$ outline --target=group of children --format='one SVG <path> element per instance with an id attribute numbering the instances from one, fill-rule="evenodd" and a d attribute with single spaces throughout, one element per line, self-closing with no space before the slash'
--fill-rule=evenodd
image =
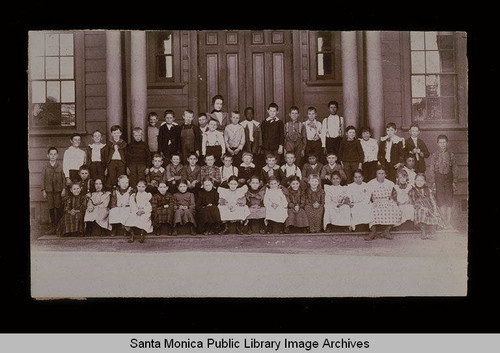
<path id="1" fill-rule="evenodd" d="M 237 233 L 278 233 L 294 231 L 314 233 L 331 230 L 353 231 L 365 224 L 371 231 L 365 239 L 372 240 L 381 236 L 392 240 L 391 228 L 411 221 L 422 230 L 422 238 L 429 238 L 437 227 L 450 227 L 452 198 L 457 179 L 455 155 L 447 150 L 448 140 L 444 134 L 437 137 L 438 151 L 432 154 L 427 178 L 425 158 L 430 156 L 428 148 L 418 136 L 420 132 L 418 125 L 412 125 L 406 140 L 396 135 L 397 127 L 392 122 L 386 125 L 386 135 L 378 141 L 370 136 L 370 128 L 361 128 L 359 139 L 355 126 L 344 127 L 344 119 L 337 115 L 338 104 L 334 101 L 328 103 L 330 115 L 321 122 L 316 120 L 317 115 L 315 107 L 308 108 L 308 120 L 300 123 L 298 107 L 292 107 L 289 112 L 290 120 L 285 124 L 277 118 L 278 106 L 272 102 L 268 107 L 269 117 L 260 123 L 254 120 L 253 108 L 245 109 L 245 121 L 241 122 L 237 110 L 228 114 L 221 111 L 223 100 L 221 96 L 214 96 L 212 112 L 199 114 L 198 125 L 193 124 L 193 111 L 185 110 L 183 116 L 184 124 L 176 125 L 173 111 L 165 110 L 165 122 L 159 124 L 157 114 L 149 113 L 146 143 L 142 128 L 133 128 L 132 141 L 127 144 L 122 138 L 122 128 L 117 125 L 110 127 L 111 138 L 104 144 L 100 130 L 92 134 L 93 142 L 84 149 L 80 148 L 81 138 L 77 133 L 71 136 L 71 146 L 65 151 L 61 167 L 58 161 L 58 150 L 52 146 L 48 151 L 49 161 L 42 174 L 42 192 L 48 203 L 52 232 L 62 235 L 113 235 L 125 231 L 131 243 L 137 238 L 141 243 L 147 233 L 176 235 L 178 225 L 188 225 L 192 234 L 227 234 L 234 223 Z"/>

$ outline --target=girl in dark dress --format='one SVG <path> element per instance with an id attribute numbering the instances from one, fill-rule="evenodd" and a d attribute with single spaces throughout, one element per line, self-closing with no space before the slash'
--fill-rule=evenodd
<path id="1" fill-rule="evenodd" d="M 284 190 L 288 203 L 288 217 L 285 223 L 285 233 L 288 233 L 291 226 L 299 228 L 304 228 L 309 227 L 309 223 L 307 215 L 304 208 L 306 199 L 305 194 L 300 184 L 301 179 L 297 176 L 292 176 L 289 181 L 289 187 Z"/>
<path id="2" fill-rule="evenodd" d="M 57 233 L 59 236 L 66 235 L 74 235 L 81 236 L 84 231 L 84 217 L 87 205 L 87 196 L 81 193 L 82 188 L 78 182 L 71 184 L 70 192 L 71 192 L 70 196 L 65 199 L 64 204 L 64 213 L 59 222 L 57 229 Z"/>
<path id="3" fill-rule="evenodd" d="M 168 234 L 171 235 L 173 230 L 173 225 L 174 209 L 175 203 L 174 196 L 168 192 L 168 187 L 165 181 L 160 181 L 158 185 L 158 192 L 153 197 L 151 201 L 152 207 L 152 213 L 154 232 L 157 236 L 161 234 L 161 228 L 164 224 L 168 225 L 169 229 Z"/>
<path id="4" fill-rule="evenodd" d="M 198 193 L 196 199 L 196 204 L 198 229 L 198 233 L 202 233 L 205 235 L 215 234 L 221 221 L 220 214 L 218 207 L 219 199 L 219 194 L 215 188 L 211 178 L 208 177 L 203 180 L 203 188 Z"/>

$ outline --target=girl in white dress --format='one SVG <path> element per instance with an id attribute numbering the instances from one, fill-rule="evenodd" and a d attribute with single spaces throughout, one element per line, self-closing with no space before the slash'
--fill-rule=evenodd
<path id="1" fill-rule="evenodd" d="M 130 228 L 124 225 L 128 219 L 130 215 L 130 197 L 134 190 L 129 186 L 129 179 L 127 175 L 122 175 L 118 177 L 118 187 L 112 192 L 111 196 L 109 218 L 109 224 L 114 225 L 110 236 L 115 236 L 118 229 L 124 226 L 127 237 L 129 234 Z"/>
<path id="2" fill-rule="evenodd" d="M 347 192 L 350 198 L 351 202 L 351 229 L 354 231 L 357 225 L 366 224 L 370 224 L 373 220 L 372 209 L 372 205 L 370 201 L 370 194 L 368 189 L 368 185 L 363 180 L 364 178 L 362 170 L 356 170 L 354 173 L 354 182 L 347 186 Z"/>
<path id="3" fill-rule="evenodd" d="M 341 181 L 341 177 L 339 171 L 334 171 L 331 175 L 331 179 L 332 185 L 324 185 L 325 193 L 325 212 L 323 221 L 325 230 L 327 229 L 327 225 L 330 224 L 343 227 L 344 231 L 347 231 L 351 225 L 351 216 L 350 199 L 346 191 L 346 187 L 340 185 Z"/>
<path id="4" fill-rule="evenodd" d="M 146 191 L 147 182 L 143 180 L 139 180 L 137 183 L 137 192 L 132 194 L 130 198 L 130 215 L 126 222 L 125 226 L 133 227 L 130 239 L 127 241 L 130 243 L 134 242 L 134 234 L 136 230 L 139 230 L 139 242 L 142 243 L 144 242 L 145 233 L 149 233 L 153 232 L 153 227 L 151 218 L 152 208 L 151 202 L 152 194 Z"/>
<path id="5" fill-rule="evenodd" d="M 110 192 L 106 191 L 103 191 L 103 183 L 101 179 L 95 179 L 94 186 L 96 191 L 91 193 L 87 205 L 87 209 L 84 217 L 84 221 L 87 225 L 91 224 L 92 233 L 99 233 L 99 235 L 103 235 L 103 230 L 111 230 L 111 227 L 109 223 L 109 211 L 108 206 L 110 202 Z M 97 225 L 100 228 L 96 228 Z"/>
<path id="6" fill-rule="evenodd" d="M 414 220 L 414 207 L 409 196 L 409 192 L 413 186 L 409 182 L 409 178 L 408 174 L 405 169 L 400 169 L 397 174 L 397 183 L 394 188 L 395 188 L 397 195 L 397 203 L 401 211 L 401 219 L 400 223 L 395 225 L 401 225 L 406 222 Z"/>
<path id="7" fill-rule="evenodd" d="M 266 216 L 265 220 L 268 222 L 271 233 L 283 233 L 283 227 L 284 223 L 288 217 L 288 202 L 285 195 L 280 187 L 278 180 L 273 176 L 269 177 L 268 187 L 265 193 L 264 200 L 264 204 L 266 211 Z"/>
<path id="8" fill-rule="evenodd" d="M 223 224 L 223 228 L 220 234 L 227 234 L 228 230 L 227 222 L 237 222 L 237 229 L 240 234 L 243 234 L 242 224 L 250 213 L 249 209 L 246 203 L 246 199 L 245 195 L 248 190 L 247 184 L 238 188 L 238 178 L 235 176 L 231 176 L 228 180 L 228 188 L 218 187 L 219 199 L 219 203 L 218 207 L 220 212 L 221 220 Z"/>

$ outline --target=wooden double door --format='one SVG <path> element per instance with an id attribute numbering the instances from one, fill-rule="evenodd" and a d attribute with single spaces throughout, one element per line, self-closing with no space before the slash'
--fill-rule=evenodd
<path id="1" fill-rule="evenodd" d="M 292 43 L 292 31 L 281 31 L 268 30 L 264 31 L 199 31 L 198 36 L 198 73 L 199 111 L 212 111 L 211 98 L 220 93 L 224 98 L 224 110 L 229 112 L 233 110 L 240 110 L 242 120 L 245 107 L 253 107 L 255 111 L 255 119 L 261 121 L 267 117 L 267 107 L 272 101 L 279 105 L 279 118 L 285 120 L 289 107 L 293 104 Z"/>

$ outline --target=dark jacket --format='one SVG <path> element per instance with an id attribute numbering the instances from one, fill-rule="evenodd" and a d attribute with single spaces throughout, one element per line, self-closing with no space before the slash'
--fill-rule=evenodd
<path id="1" fill-rule="evenodd" d="M 357 139 L 350 141 L 345 138 L 343 138 L 340 143 L 338 154 L 338 159 L 343 162 L 352 162 L 363 163 L 364 159 L 364 153 L 361 145 L 359 140 Z"/>
<path id="2" fill-rule="evenodd" d="M 226 112 L 221 112 L 223 117 L 222 124 L 219 123 L 219 121 L 214 113 L 214 111 L 210 112 L 212 113 L 207 113 L 208 121 L 213 120 L 214 120 L 218 123 L 217 130 L 222 131 L 224 131 L 225 127 L 229 124 L 230 124 L 230 118 L 228 113 Z"/>
<path id="3" fill-rule="evenodd" d="M 138 164 L 144 164 L 149 167 L 150 161 L 150 152 L 148 144 L 142 140 L 140 141 L 133 140 L 133 141 L 129 143 L 126 149 L 126 155 L 127 165 Z"/>
<path id="4" fill-rule="evenodd" d="M 62 192 L 65 185 L 65 176 L 60 163 L 56 161 L 56 163 L 53 168 L 48 161 L 47 164 L 44 168 L 42 172 L 42 177 L 41 190 L 47 192 Z"/>
<path id="5" fill-rule="evenodd" d="M 250 131 L 247 125 L 244 129 L 245 135 L 245 144 L 243 148 L 244 153 L 245 152 L 249 152 L 255 154 L 257 153 L 262 143 L 262 137 L 261 126 L 259 125 L 258 127 L 254 125 L 253 132 L 253 144 L 251 147 L 250 140 Z"/>
<path id="6" fill-rule="evenodd" d="M 165 156 L 169 156 L 173 153 L 179 153 L 179 125 L 173 125 L 169 131 L 167 124 L 162 124 L 159 129 L 158 140 L 158 147 L 160 152 Z"/>
<path id="7" fill-rule="evenodd" d="M 120 155 L 122 161 L 126 164 L 126 151 L 127 143 L 123 140 L 121 139 L 117 142 L 110 140 L 107 143 L 105 149 L 104 147 L 105 153 L 105 157 L 104 162 L 106 166 L 110 163 L 115 150 L 114 145 L 118 145 L 118 151 Z"/>
<path id="8" fill-rule="evenodd" d="M 89 146 L 87 146 L 86 151 L 86 160 L 88 164 L 92 163 L 92 148 Z M 100 151 L 101 158 L 101 162 L 104 163 L 105 159 L 106 151 L 106 144 Z"/>
<path id="9" fill-rule="evenodd" d="M 189 127 L 184 124 L 180 125 L 179 126 L 178 132 L 180 148 L 181 149 L 187 146 L 182 146 L 181 135 L 182 137 L 182 130 L 185 129 L 191 128 L 193 130 L 194 136 L 194 149 L 193 151 L 199 151 L 201 154 L 201 150 L 202 138 L 201 131 L 198 126 L 191 124 L 190 123 Z"/>
<path id="10" fill-rule="evenodd" d="M 424 141 L 417 137 L 417 146 L 415 146 L 413 139 L 407 138 L 405 141 L 405 158 L 410 155 L 415 157 L 415 168 L 416 172 L 426 172 L 426 166 L 424 158 L 427 158 L 431 155 Z M 423 154 L 423 157 L 420 155 L 418 161 L 415 155 L 412 150 L 416 148 L 419 148 Z"/>
<path id="11" fill-rule="evenodd" d="M 284 146 L 284 125 L 282 120 L 270 121 L 266 119 L 261 123 L 262 139 L 262 149 L 269 150 L 277 150 L 279 147 L 279 145 Z"/>
<path id="12" fill-rule="evenodd" d="M 397 143 L 392 142 L 392 147 L 390 152 L 390 156 L 391 162 L 388 164 L 385 157 L 385 152 L 387 141 L 388 140 L 380 141 L 378 155 L 378 160 L 385 168 L 394 166 L 398 163 L 404 163 L 404 152 L 403 143 L 401 140 Z"/>

